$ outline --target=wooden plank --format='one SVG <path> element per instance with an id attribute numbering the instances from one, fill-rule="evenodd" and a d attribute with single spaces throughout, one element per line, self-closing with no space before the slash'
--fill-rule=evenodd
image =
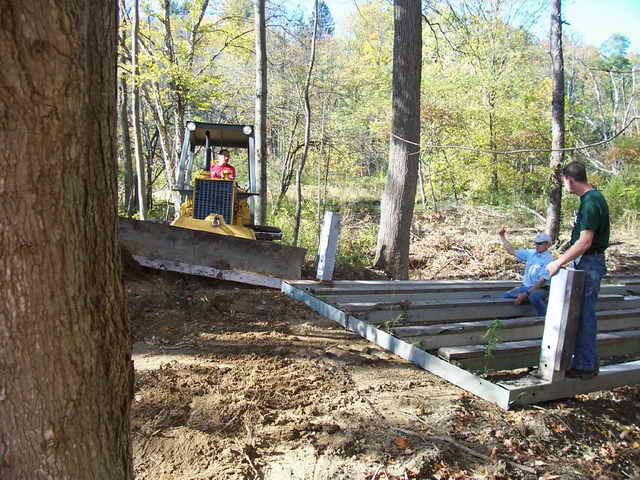
<path id="1" fill-rule="evenodd" d="M 465 300 L 498 299 L 509 289 L 499 288 L 501 289 L 469 289 L 465 291 L 436 291 L 418 292 L 410 291 L 394 293 L 375 293 L 363 292 L 357 293 L 353 291 L 347 293 L 335 295 L 328 295 L 321 293 L 315 293 L 313 294 L 332 304 L 346 304 L 355 302 L 378 303 L 396 303 L 407 301 L 414 303 L 417 302 L 435 302 Z"/>
<path id="2" fill-rule="evenodd" d="M 459 360 L 469 358 L 475 358 L 485 356 L 487 345 L 467 345 L 463 346 L 445 347 L 438 349 L 439 357 L 449 360 Z M 528 340 L 498 343 L 492 347 L 492 354 L 495 356 L 508 356 L 514 353 L 526 351 L 535 351 L 539 349 L 541 345 L 541 339 Z M 629 331 L 625 331 L 601 333 L 597 334 L 598 347 L 602 344 L 618 343 L 622 343 L 628 339 L 636 339 L 640 338 L 640 330 L 633 330 Z"/>
<path id="3" fill-rule="evenodd" d="M 295 287 L 287 282 L 283 282 L 282 287 L 283 293 L 306 304 L 311 308 L 324 316 L 337 322 L 352 331 L 380 346 L 426 370 L 437 375 L 454 384 L 480 397 L 497 404 L 504 409 L 508 408 L 507 391 L 501 387 L 476 376 L 387 333 L 332 306 L 314 297 L 303 290 Z"/>
<path id="4" fill-rule="evenodd" d="M 413 290 L 418 292 L 423 291 L 445 291 L 458 288 L 462 290 L 467 290 L 476 288 L 501 290 L 503 288 L 507 290 L 520 284 L 520 282 L 514 281 L 484 281 L 480 282 L 474 281 L 393 281 L 384 280 L 362 281 L 337 280 L 329 282 L 320 282 L 313 280 L 297 280 L 290 283 L 297 288 L 316 294 L 322 295 L 334 293 L 340 294 L 344 293 L 366 291 L 383 294 L 396 291 L 401 292 Z"/>
<path id="5" fill-rule="evenodd" d="M 439 323 L 451 323 L 466 320 L 475 320 L 529 316 L 535 316 L 535 310 L 530 304 L 520 305 L 514 305 L 512 299 L 483 299 L 479 300 L 469 300 L 430 302 L 392 303 L 360 303 L 338 304 L 339 308 L 371 323 L 378 324 L 388 323 L 390 328 L 412 324 L 431 325 Z M 596 306 L 597 311 L 608 310 L 640 308 L 640 297 L 624 297 L 616 295 L 601 295 Z"/>
<path id="6" fill-rule="evenodd" d="M 467 294 L 479 299 L 485 294 L 501 294 L 522 284 L 517 281 L 444 281 L 440 282 L 426 281 L 332 281 L 329 285 L 325 282 L 309 281 L 302 280 L 293 282 L 291 284 L 315 295 L 325 297 L 329 300 L 334 296 L 391 295 L 403 295 L 461 293 L 453 298 L 463 298 Z M 614 294 L 623 295 L 627 293 L 624 285 L 603 285 L 601 289 L 601 294 Z M 391 301 L 403 300 L 401 298 L 392 298 Z M 380 301 L 376 299 L 368 301 Z"/>
<path id="7" fill-rule="evenodd" d="M 541 378 L 550 381 L 555 381 L 564 378 L 564 373 L 570 366 L 575 344 L 575 339 L 580 316 L 585 271 L 568 268 L 563 268 L 551 279 L 550 293 L 542 340 L 538 370 Z"/>
<path id="8" fill-rule="evenodd" d="M 394 294 L 398 295 L 409 294 L 428 294 L 449 293 L 472 294 L 480 292 L 505 292 L 519 285 L 518 281 L 505 285 L 424 285 L 408 286 L 404 285 L 400 286 L 372 286 L 368 287 L 328 286 L 324 285 L 320 286 L 309 287 L 307 291 L 316 295 L 330 296 L 333 295 L 340 295 L 358 297 L 364 295 L 381 295 Z"/>
<path id="9" fill-rule="evenodd" d="M 492 299 L 500 299 L 510 288 L 478 287 L 466 288 L 454 287 L 450 289 L 445 287 L 436 287 L 434 288 L 408 289 L 391 293 L 386 293 L 374 290 L 362 290 L 314 289 L 313 294 L 331 304 L 342 304 L 355 302 L 378 303 L 395 303 L 405 301 L 415 302 L 432 301 L 444 301 Z M 627 295 L 630 291 L 623 285 L 613 285 L 607 286 L 603 285 L 600 291 L 601 295 Z"/>
<path id="10" fill-rule="evenodd" d="M 340 214 L 330 211 L 325 211 L 324 221 L 321 233 L 318 252 L 319 255 L 317 273 L 316 278 L 321 281 L 331 280 L 333 276 L 337 251 L 338 239 L 340 232 Z"/>
<path id="11" fill-rule="evenodd" d="M 624 385 L 631 385 L 640 383 L 640 360 L 602 367 L 598 376 L 587 380 L 566 378 L 559 382 L 550 383 L 536 377 L 528 376 L 514 381 L 498 383 L 510 391 L 507 408 L 519 405 L 524 405 L 546 401 L 567 398 L 579 394 L 587 393 L 609 389 Z"/>
<path id="12" fill-rule="evenodd" d="M 383 290 L 343 289 L 321 288 L 313 289 L 313 294 L 330 303 L 339 304 L 358 302 L 376 303 L 409 301 L 413 302 L 428 301 L 443 301 L 467 299 L 501 298 L 510 288 L 488 286 L 484 287 L 436 287 L 395 290 L 387 293 Z M 600 293 L 604 295 L 628 295 L 629 289 L 623 285 L 602 285 Z"/>
<path id="13" fill-rule="evenodd" d="M 164 259 L 151 259 L 137 255 L 131 255 L 140 265 L 161 270 L 171 271 L 193 275 L 206 277 L 249 284 L 271 288 L 280 289 L 282 281 L 280 279 L 248 272 L 243 272 L 217 269 L 212 267 L 182 263 Z"/>
<path id="14" fill-rule="evenodd" d="M 541 340 L 526 340 L 528 341 L 510 342 L 496 345 L 490 356 L 486 355 L 486 346 L 478 345 L 463 347 L 447 347 L 439 350 L 439 354 L 444 358 L 470 371 L 501 370 L 510 370 L 535 366 L 539 363 Z M 600 358 L 606 358 L 625 355 L 635 355 L 640 354 L 640 331 L 624 331 L 598 334 L 597 343 L 598 354 Z"/>
<path id="15" fill-rule="evenodd" d="M 625 285 L 626 291 L 628 295 L 640 295 L 640 283 L 629 283 Z"/>
<path id="16" fill-rule="evenodd" d="M 487 329 L 492 326 L 494 320 L 487 320 L 442 324 L 427 326 L 411 326 L 392 328 L 391 333 L 426 350 L 436 349 L 442 347 L 464 345 L 486 344 L 489 340 L 486 335 Z M 500 320 L 501 325 L 495 329 L 495 334 L 499 342 L 512 341 L 541 338 L 544 330 L 544 317 L 537 316 L 535 317 L 525 317 Z M 598 311 L 598 331 L 602 332 L 640 328 L 640 309 L 631 309 L 631 310 Z"/>

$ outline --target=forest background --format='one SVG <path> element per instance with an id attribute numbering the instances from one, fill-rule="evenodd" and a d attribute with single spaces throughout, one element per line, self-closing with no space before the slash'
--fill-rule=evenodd
<path id="1" fill-rule="evenodd" d="M 535 222 L 544 215 L 551 178 L 549 162 L 551 139 L 551 65 L 548 40 L 539 36 L 540 24 L 548 13 L 546 0 L 434 1 L 423 2 L 423 37 L 421 107 L 421 141 L 416 215 L 431 215 L 456 206 L 488 205 L 524 214 Z M 139 45 L 137 82 L 132 74 L 133 1 L 121 1 L 119 39 L 119 194 L 121 215 L 137 216 L 133 94 L 139 92 L 140 157 L 144 167 L 147 218 L 171 222 L 175 209 L 170 196 L 186 120 L 253 125 L 256 92 L 254 2 L 247 0 L 140 0 Z M 303 186 L 302 220 L 298 244 L 315 254 L 322 215 L 325 209 L 340 210 L 344 219 L 339 261 L 360 265 L 371 264 L 376 241 L 380 199 L 385 182 L 391 126 L 391 79 L 393 55 L 393 3 L 382 0 L 361 1 L 338 36 L 330 8 L 320 1 L 314 63 L 310 79 L 310 148 L 301 179 Z M 566 134 L 567 159 L 587 162 L 591 181 L 607 195 L 614 223 L 635 230 L 640 224 L 640 134 L 638 76 L 639 56 L 625 36 L 616 33 L 599 46 L 586 45 L 571 36 L 564 35 Z M 267 2 L 268 119 L 267 124 L 269 223 L 283 228 L 286 242 L 292 242 L 296 206 L 292 186 L 303 155 L 305 111 L 304 92 L 314 34 L 313 16 L 287 2 Z M 563 197 L 563 220 L 567 222 L 576 204 L 576 198 Z M 244 156 L 231 152 L 242 184 Z"/>

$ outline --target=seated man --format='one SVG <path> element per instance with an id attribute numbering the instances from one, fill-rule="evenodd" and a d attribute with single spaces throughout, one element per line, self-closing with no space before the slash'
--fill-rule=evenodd
<path id="1" fill-rule="evenodd" d="M 220 150 L 216 164 L 212 165 L 210 169 L 211 178 L 215 178 L 229 180 L 234 180 L 236 176 L 236 172 L 234 167 L 229 163 L 229 157 L 230 155 L 227 149 Z"/>
<path id="2" fill-rule="evenodd" d="M 528 300 L 533 305 L 538 315 L 544 316 L 546 314 L 548 295 L 548 288 L 545 288 L 545 282 L 550 280 L 550 276 L 545 267 L 555 259 L 548 250 L 552 239 L 545 233 L 538 233 L 534 239 L 535 249 L 523 249 L 515 250 L 509 240 L 506 239 L 506 228 L 503 226 L 498 233 L 502 244 L 505 250 L 517 258 L 521 261 L 526 262 L 523 276 L 522 285 L 511 290 L 505 293 L 502 298 L 514 298 L 516 306 Z"/>

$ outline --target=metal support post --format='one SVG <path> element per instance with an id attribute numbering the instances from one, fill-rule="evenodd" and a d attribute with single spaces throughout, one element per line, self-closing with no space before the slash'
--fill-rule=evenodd
<path id="1" fill-rule="evenodd" d="M 551 280 L 549 299 L 541 347 L 539 369 L 539 375 L 542 379 L 553 382 L 563 379 L 565 371 L 569 368 L 575 345 L 575 340 L 580 314 L 584 281 L 584 271 L 567 268 L 559 271 Z"/>
<path id="2" fill-rule="evenodd" d="M 340 232 L 340 214 L 326 210 L 320 239 L 318 255 L 317 280 L 331 280 L 333 276 L 337 250 L 338 240 Z"/>

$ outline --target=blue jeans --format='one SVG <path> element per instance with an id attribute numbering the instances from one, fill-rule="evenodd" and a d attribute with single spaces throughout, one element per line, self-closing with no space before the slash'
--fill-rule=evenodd
<path id="1" fill-rule="evenodd" d="M 533 306 L 539 316 L 545 316 L 547 308 L 548 292 L 546 289 L 538 289 L 528 295 L 528 300 Z M 516 299 L 519 293 L 526 293 L 530 287 L 522 285 L 511 290 L 505 293 L 502 298 Z"/>
<path id="2" fill-rule="evenodd" d="M 596 305 L 600 289 L 601 280 L 606 271 L 604 253 L 596 254 L 584 255 L 575 269 L 584 271 L 584 281 L 583 298 L 581 308 L 581 313 L 578 325 L 574 352 L 572 364 L 572 368 L 587 371 L 595 370 L 598 366 L 597 348 L 596 341 L 597 330 Z"/>

